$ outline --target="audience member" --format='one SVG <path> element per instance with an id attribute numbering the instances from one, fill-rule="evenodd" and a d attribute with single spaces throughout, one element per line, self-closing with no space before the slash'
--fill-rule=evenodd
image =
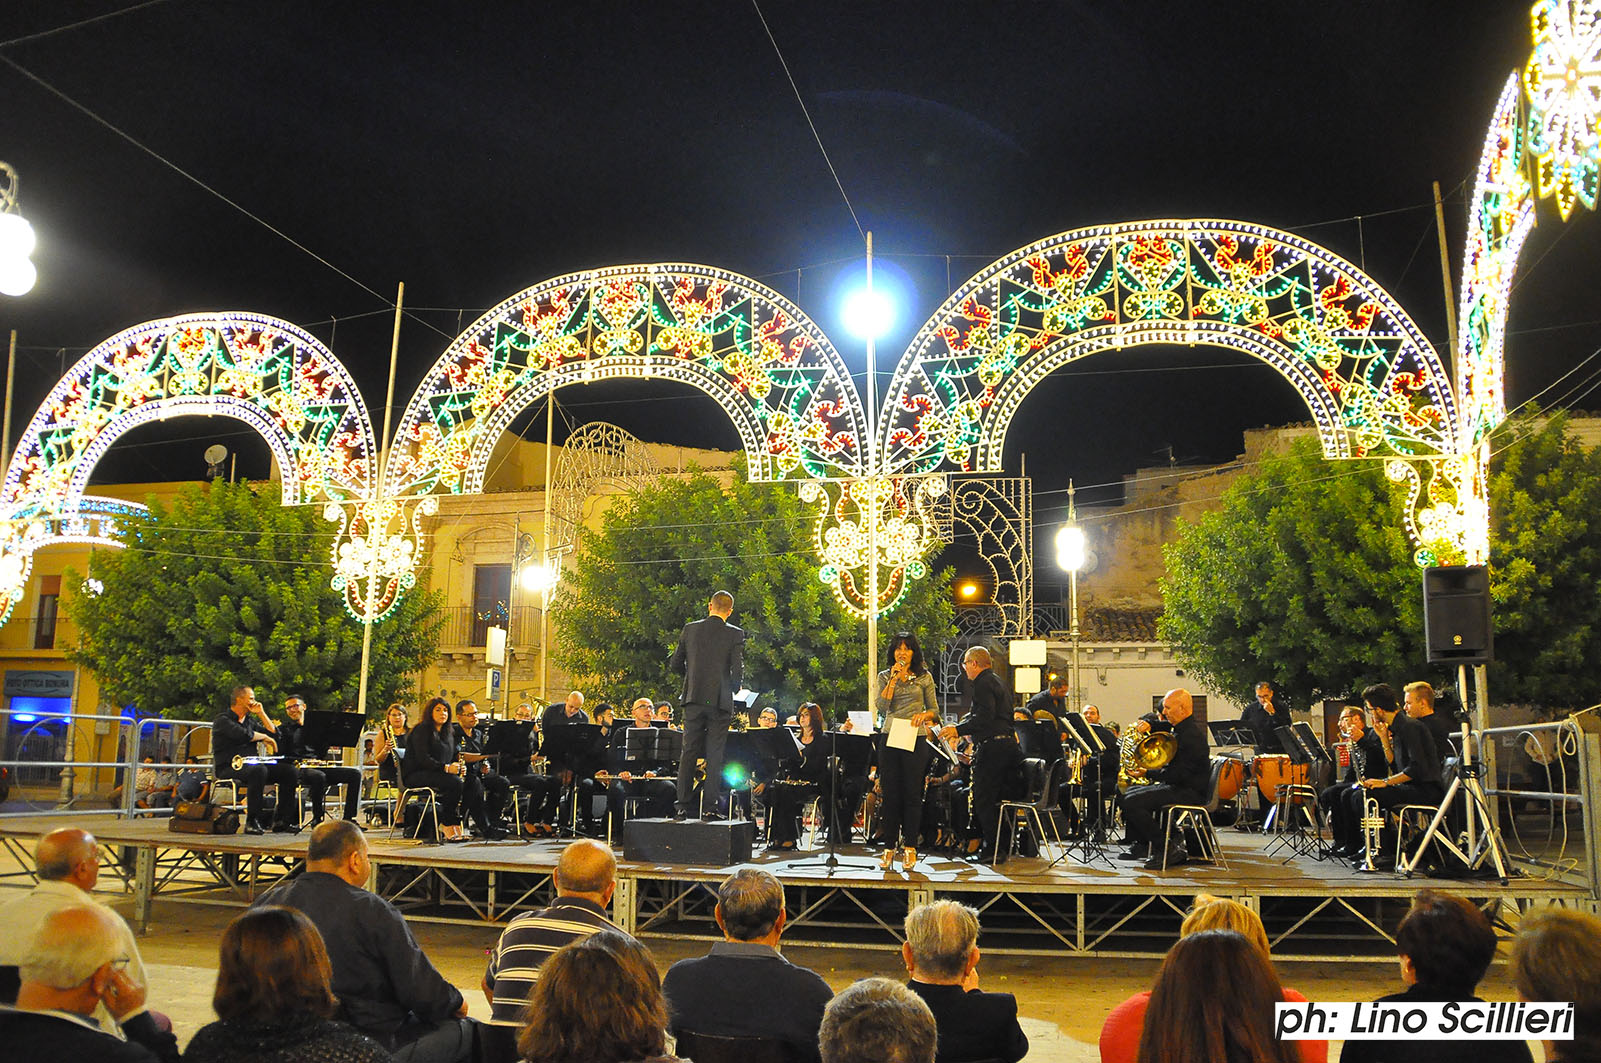
<path id="1" fill-rule="evenodd" d="M 124 951 L 119 919 L 107 909 L 95 904 L 71 904 L 48 913 L 26 940 L 19 968 L 20 983 L 15 1006 L 0 1006 L 0 1043 L 6 1047 L 6 1058 L 25 1060 L 73 1060 L 116 1063 L 176 1063 L 180 1055 L 171 1033 L 158 1033 L 152 1025 L 125 1025 L 129 1040 L 120 1040 L 93 1017 L 103 1009 L 115 1023 L 129 1018 L 144 1005 L 146 988 L 128 977 L 130 959 Z"/>
<path id="2" fill-rule="evenodd" d="M 549 957 L 533 990 L 518 1043 L 522 1058 L 530 1063 L 678 1063 L 677 1057 L 666 1053 L 666 1008 L 655 963 L 647 948 L 619 930 L 603 930 L 565 946 Z"/>
<path id="3" fill-rule="evenodd" d="M 471 1056 L 476 1023 L 466 1018 L 467 1006 L 460 992 L 444 979 L 422 951 L 395 905 L 363 888 L 370 873 L 367 844 L 359 827 L 345 820 L 327 820 L 312 830 L 304 874 L 270 889 L 254 906 L 280 905 L 303 911 L 321 933 L 332 968 L 332 986 L 340 1004 L 340 1016 L 390 1050 L 397 1061 L 422 1063 L 463 1063 Z"/>
<path id="4" fill-rule="evenodd" d="M 1236 901 L 1203 894 L 1196 897 L 1193 905 L 1180 926 L 1180 938 L 1208 930 L 1231 930 L 1244 936 L 1268 962 L 1271 974 L 1272 969 L 1268 938 L 1261 920 L 1255 911 Z M 1114 1008 L 1103 1024 L 1099 1040 L 1102 1063 L 1131 1063 L 1136 1059 L 1151 997 L 1150 990 L 1134 995 Z M 1328 1047 L 1327 1040 L 1303 1040 L 1295 1042 L 1301 1063 L 1326 1063 Z M 1306 1003 L 1306 997 L 1292 989 L 1282 987 L 1282 999 L 1287 1002 Z"/>
<path id="5" fill-rule="evenodd" d="M 977 911 L 953 900 L 941 900 L 915 907 L 905 918 L 903 956 L 910 979 L 907 985 L 925 1001 L 935 1018 L 938 1036 L 937 1063 L 957 1063 L 972 1060 L 998 1060 L 1002 1063 L 1015 1063 L 1027 1054 L 1029 1042 L 1017 1020 L 1017 1001 L 1012 994 L 987 992 L 979 989 L 977 940 L 980 928 Z"/>
<path id="6" fill-rule="evenodd" d="M 726 878 L 719 886 L 714 914 L 725 940 L 713 945 L 708 956 L 679 960 L 670 969 L 662 983 L 670 1014 L 670 1028 L 676 1037 L 688 1032 L 723 1037 L 752 1037 L 778 1040 L 789 1044 L 800 1058 L 818 1060 L 818 1028 L 833 991 L 820 976 L 787 960 L 777 951 L 786 919 L 784 886 L 767 871 L 745 867 Z M 752 1000 L 774 1002 L 774 1007 L 751 1007 Z"/>
<path id="7" fill-rule="evenodd" d="M 51 913 L 65 907 L 96 904 L 90 892 L 98 882 L 100 864 L 98 845 L 93 835 L 79 828 L 59 828 L 44 835 L 35 848 L 35 869 L 39 882 L 33 889 L 0 906 L 0 964 L 0 1004 L 13 1002 L 22 955 L 34 933 Z M 163 1016 L 146 1010 L 142 994 L 139 1007 L 125 1007 L 117 1020 L 105 1006 L 96 1009 L 94 1015 L 101 1027 L 117 1036 L 148 1043 L 163 1037 L 171 1041 L 171 1023 Z M 127 978 L 142 990 L 148 986 L 148 976 L 133 933 L 121 916 L 107 910 L 116 927 L 119 957 L 126 957 Z"/>
<path id="8" fill-rule="evenodd" d="M 1527 915 L 1519 927 L 1512 951 L 1512 974 L 1519 996 L 1525 1001 L 1570 1003 L 1574 1005 L 1574 1035 L 1571 1041 L 1544 1041 L 1544 1055 L 1548 1063 L 1598 1063 L 1601 1059 L 1601 918 L 1575 909 L 1551 907 Z"/>
<path id="9" fill-rule="evenodd" d="M 1474 991 L 1494 958 L 1498 940 L 1485 914 L 1464 898 L 1431 889 L 1421 889 L 1395 935 L 1404 992 L 1379 998 L 1380 1003 L 1405 1003 L 1479 1000 Z M 1345 1042 L 1340 1058 L 1341 1063 L 1380 1063 L 1402 1058 L 1411 1063 L 1442 1063 L 1463 1058 L 1464 1046 L 1462 1040 L 1433 1040 L 1408 1036 L 1403 1040 L 1353 1040 Z M 1530 1063 L 1532 1056 L 1525 1041 L 1478 1040 L 1471 1051 L 1477 1063 Z"/>
<path id="10" fill-rule="evenodd" d="M 372 1039 L 334 1017 L 338 1003 L 332 991 L 330 962 L 319 931 L 304 914 L 292 908 L 270 906 L 251 909 L 233 920 L 223 932 L 213 1007 L 220 1019 L 199 1029 L 185 1050 L 185 1063 L 387 1063 L 392 1057 Z"/>
<path id="11" fill-rule="evenodd" d="M 856 982 L 836 995 L 826 1008 L 820 1031 L 820 1052 L 822 1063 L 934 1063 L 936 1057 L 937 1031 L 934 1016 L 923 999 L 907 987 L 885 978 L 867 978 Z"/>
<path id="12" fill-rule="evenodd" d="M 1275 1005 L 1285 999 L 1270 962 L 1260 947 L 1238 931 L 1219 929 L 1201 931 L 1179 939 L 1164 959 L 1151 994 L 1137 1054 L 1140 1063 L 1160 1063 L 1183 1060 L 1205 1060 L 1209 1063 L 1295 1063 L 1302 1058 L 1294 1043 L 1275 1038 Z"/>
<path id="13" fill-rule="evenodd" d="M 483 989 L 492 1009 L 492 1023 L 502 1026 L 519 1026 L 533 986 L 545 961 L 560 948 L 598 931 L 618 929 L 605 915 L 615 889 L 615 859 L 610 849 L 594 840 L 580 840 L 565 847 L 553 875 L 558 900 L 549 907 L 515 917 L 506 927 L 492 951 L 483 978 Z"/>

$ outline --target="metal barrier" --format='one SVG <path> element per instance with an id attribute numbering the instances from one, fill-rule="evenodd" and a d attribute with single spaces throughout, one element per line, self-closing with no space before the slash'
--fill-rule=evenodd
<path id="1" fill-rule="evenodd" d="M 1544 788 L 1514 787 L 1510 763 L 1503 768 L 1500 755 L 1493 758 L 1484 785 L 1491 813 L 1514 862 L 1542 869 L 1548 877 L 1578 882 L 1587 888 L 1592 898 L 1601 898 L 1601 822 L 1597 815 L 1597 796 L 1601 789 L 1601 734 L 1587 732 L 1571 719 L 1486 729 L 1473 735 L 1481 753 L 1505 745 L 1525 751 L 1532 763 L 1540 763 L 1526 748 L 1532 743 L 1552 758 Z M 1515 808 L 1520 801 L 1549 804 L 1548 833 L 1535 850 L 1523 836 Z M 1575 810 L 1581 816 L 1578 837 L 1573 839 L 1567 821 Z M 1569 855 L 1569 845 L 1582 846 L 1582 850 Z M 1560 841 L 1555 841 L 1560 824 Z"/>

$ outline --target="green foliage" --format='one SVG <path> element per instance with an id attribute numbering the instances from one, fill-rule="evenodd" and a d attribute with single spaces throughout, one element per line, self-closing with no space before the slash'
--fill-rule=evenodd
<path id="1" fill-rule="evenodd" d="M 281 506 L 275 486 L 219 483 L 187 487 L 168 507 L 153 499 L 148 517 L 125 521 L 117 534 L 125 549 L 96 551 L 89 574 L 104 586 L 99 594 L 71 593 L 64 604 L 83 635 L 82 647 L 69 656 L 97 674 L 108 699 L 174 718 L 205 718 L 220 710 L 232 685 L 250 683 L 269 707 L 290 691 L 302 694 L 314 710 L 353 706 L 357 698 L 363 628 L 345 612 L 341 594 L 331 589 L 329 559 L 334 530 L 315 506 Z M 369 709 L 409 694 L 412 676 L 434 656 L 442 620 L 437 593 L 413 589 L 389 617 L 374 626 L 369 677 Z M 69 573 L 68 586 L 78 588 L 81 578 Z"/>
<path id="2" fill-rule="evenodd" d="M 1215 689 L 1245 693 L 1257 678 L 1273 679 L 1297 705 L 1358 690 L 1369 682 L 1426 679 L 1437 685 L 1455 683 L 1455 670 L 1427 664 L 1422 628 L 1421 570 L 1414 565 L 1402 523 L 1400 493 L 1384 479 L 1379 462 L 1326 462 L 1312 440 L 1302 440 L 1283 455 L 1270 457 L 1225 493 L 1221 509 L 1184 528 L 1165 551 L 1163 638 L 1177 643 L 1180 662 Z M 1599 682 L 1592 663 L 1601 657 L 1601 455 L 1584 449 L 1569 435 L 1564 417 L 1528 417 L 1509 422 L 1496 437 L 1491 477 L 1492 534 L 1491 575 L 1497 661 L 1488 668 L 1494 700 L 1577 707 L 1595 702 Z"/>
<path id="3" fill-rule="evenodd" d="M 745 685 L 760 692 L 774 692 L 783 711 L 812 699 L 831 712 L 867 707 L 865 622 L 842 609 L 819 578 L 811 537 L 814 512 L 802 503 L 793 484 L 750 484 L 740 467 L 727 490 L 712 476 L 697 471 L 684 478 L 667 478 L 614 504 L 605 515 L 603 529 L 587 536 L 551 608 L 557 637 L 552 656 L 563 668 L 619 705 L 644 694 L 676 701 L 682 679 L 668 673 L 667 662 L 685 623 L 705 616 L 707 599 L 717 589 L 728 589 L 735 598 L 734 622 L 748 631 L 744 660 Z M 896 610 L 880 618 L 879 631 L 914 630 L 924 646 L 936 651 L 954 633 L 948 570 L 915 582 Z"/>

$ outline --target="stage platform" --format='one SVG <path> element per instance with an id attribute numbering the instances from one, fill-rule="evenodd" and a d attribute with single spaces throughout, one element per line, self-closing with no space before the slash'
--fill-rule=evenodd
<path id="1" fill-rule="evenodd" d="M 1595 899 L 1585 886 L 1538 874 L 1474 880 L 1441 880 L 1352 871 L 1347 863 L 1291 855 L 1275 836 L 1220 830 L 1227 868 L 1193 864 L 1158 873 L 1116 860 L 1116 848 L 1107 848 L 1110 863 L 1017 858 L 996 869 L 935 854 L 924 857 L 912 873 L 879 870 L 875 854 L 860 845 L 839 850 L 837 868 L 825 867 L 826 851 L 758 855 L 751 860 L 784 881 L 791 916 L 785 938 L 789 943 L 858 948 L 899 948 L 901 922 L 910 905 L 951 897 L 981 909 L 986 952 L 1031 955 L 1161 956 L 1175 937 L 1184 911 L 1198 891 L 1238 899 L 1260 912 L 1278 956 L 1284 959 L 1369 959 L 1393 962 L 1393 933 L 1416 891 L 1428 884 L 1470 897 L 1494 914 L 1555 902 L 1596 910 Z M 94 831 L 107 859 L 100 888 L 122 887 L 133 896 L 135 923 L 145 929 L 154 899 L 242 906 L 303 865 L 305 835 L 201 836 L 168 832 L 165 819 L 128 819 L 107 815 L 23 817 L 0 819 L 0 842 L 21 868 L 0 874 L 0 885 L 23 888 L 32 882 L 32 840 L 67 823 Z M 496 924 L 548 903 L 553 895 L 551 872 L 565 840 L 511 841 L 442 845 L 390 838 L 386 828 L 367 832 L 375 876 L 371 886 L 415 919 Z M 620 859 L 613 919 L 641 937 L 715 938 L 712 891 L 730 868 L 637 863 Z"/>

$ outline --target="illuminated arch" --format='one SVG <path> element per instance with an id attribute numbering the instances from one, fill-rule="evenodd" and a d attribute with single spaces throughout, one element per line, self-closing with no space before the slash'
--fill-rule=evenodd
<path id="1" fill-rule="evenodd" d="M 383 482 L 386 497 L 479 492 L 495 442 L 516 416 L 554 388 L 612 378 L 664 379 L 690 384 L 717 400 L 735 424 L 749 462 L 749 478 L 756 482 L 857 474 L 866 420 L 845 366 L 826 335 L 794 304 L 749 278 L 705 266 L 667 264 L 614 267 L 556 278 L 523 291 L 490 310 L 458 337 L 425 376 L 399 425 Z"/>
<path id="2" fill-rule="evenodd" d="M 1399 304 L 1355 266 L 1307 240 L 1270 228 L 1233 221 L 1183 220 L 1143 222 L 1074 230 L 1030 244 L 988 266 L 950 297 L 915 336 L 886 390 L 877 443 L 885 471 L 915 473 L 946 469 L 998 473 L 1007 429 L 1025 395 L 1055 369 L 1095 352 L 1147 343 L 1225 346 L 1263 360 L 1287 379 L 1308 404 L 1327 457 L 1388 456 L 1411 459 L 1449 454 L 1455 448 L 1456 412 L 1448 375 L 1437 354 Z"/>
<path id="3" fill-rule="evenodd" d="M 33 551 L 68 534 L 101 508 L 82 495 L 95 464 L 115 440 L 132 427 L 159 418 L 195 414 L 229 416 L 249 424 L 261 434 L 279 463 L 284 503 L 337 502 L 363 497 L 370 491 L 371 456 L 376 450 L 368 413 L 348 372 L 319 341 L 290 323 L 255 313 L 228 312 L 185 315 L 137 325 L 99 344 L 75 364 L 46 397 L 18 443 L 0 492 L 0 615 L 8 616 L 25 587 Z"/>

